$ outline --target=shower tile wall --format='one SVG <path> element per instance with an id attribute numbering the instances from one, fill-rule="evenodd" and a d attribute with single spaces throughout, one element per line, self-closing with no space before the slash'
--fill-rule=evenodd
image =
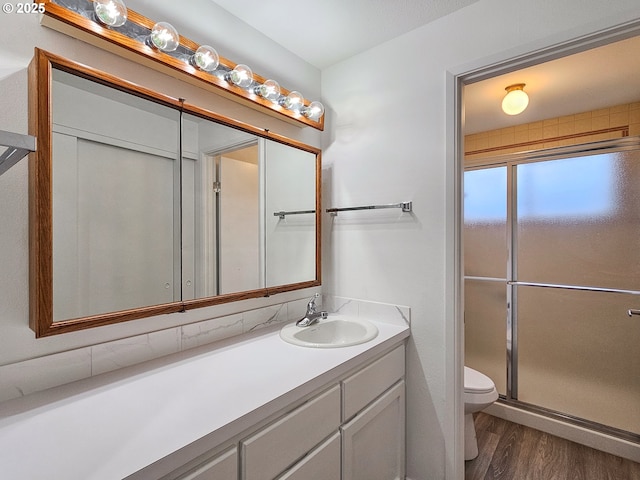
<path id="1" fill-rule="evenodd" d="M 640 102 L 619 105 L 593 111 L 584 112 L 506 128 L 472 134 L 465 137 L 465 154 L 467 160 L 490 157 L 497 155 L 521 151 L 572 145 L 595 141 L 619 138 L 626 135 L 631 136 L 640 135 Z M 604 130 L 612 130 L 605 133 L 596 133 Z M 523 147 L 531 142 L 536 142 Z"/>

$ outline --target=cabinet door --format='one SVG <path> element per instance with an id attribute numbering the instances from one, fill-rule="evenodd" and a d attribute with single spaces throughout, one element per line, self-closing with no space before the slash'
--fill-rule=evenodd
<path id="1" fill-rule="evenodd" d="M 238 461 L 237 448 L 233 447 L 225 452 L 209 460 L 182 476 L 178 477 L 178 480 L 233 480 L 238 478 Z"/>
<path id="2" fill-rule="evenodd" d="M 343 439 L 343 480 L 403 480 L 405 473 L 405 382 L 401 380 L 384 394 L 341 428 Z"/>
<path id="3" fill-rule="evenodd" d="M 340 434 L 337 432 L 321 445 L 311 452 L 293 467 L 277 480 L 340 480 L 341 467 L 340 448 Z"/>

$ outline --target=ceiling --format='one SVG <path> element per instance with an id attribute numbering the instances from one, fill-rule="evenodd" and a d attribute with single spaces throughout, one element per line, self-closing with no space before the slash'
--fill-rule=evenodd
<path id="1" fill-rule="evenodd" d="M 127 0 L 131 7 L 151 17 L 166 16 L 180 20 L 180 30 L 205 33 L 216 26 L 210 15 L 227 10 L 228 16 L 220 16 L 218 21 L 233 31 L 235 19 L 245 23 L 320 70 L 335 64 L 474 3 L 479 0 L 192 0 L 179 4 L 173 0 Z M 506 127 L 640 100 L 640 36 L 465 86 L 465 134 Z M 502 113 L 500 106 L 506 86 L 524 82 L 531 101 L 525 113 L 512 117 Z"/>
<path id="2" fill-rule="evenodd" d="M 473 3 L 478 0 L 211 0 L 221 7 L 317 68 L 322 69 L 385 42 Z"/>
<path id="3" fill-rule="evenodd" d="M 523 69 L 466 86 L 464 92 L 465 116 L 465 134 L 490 130 L 598 109 L 621 104 L 640 101 L 640 36 L 629 39 Z M 504 88 L 515 83 L 527 83 L 524 89 L 529 95 L 529 106 L 522 114 L 514 116 L 505 115 L 501 109 L 502 99 L 506 93 Z"/>
<path id="4" fill-rule="evenodd" d="M 473 133 L 577 113 L 640 100 L 640 37 L 637 37 L 465 86 L 465 134 Z M 325 68 L 471 4 L 476 0 L 271 0 L 211 0 L 235 16 L 319 69 Z M 526 112 L 516 116 L 507 116 L 500 109 L 505 87 L 515 83 L 526 83 L 525 91 L 529 94 L 530 102 Z M 286 16 L 281 12 L 292 12 Z"/>

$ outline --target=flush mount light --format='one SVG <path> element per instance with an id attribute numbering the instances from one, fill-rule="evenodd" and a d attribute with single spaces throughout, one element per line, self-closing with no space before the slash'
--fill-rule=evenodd
<path id="1" fill-rule="evenodd" d="M 275 80 L 267 79 L 263 84 L 259 85 L 254 88 L 254 93 L 264 98 L 273 102 L 277 102 L 280 96 L 281 89 L 279 84 Z"/>
<path id="2" fill-rule="evenodd" d="M 299 111 L 304 104 L 304 99 L 301 93 L 296 91 L 291 91 L 288 95 L 284 97 L 280 100 L 280 104 L 287 109 L 293 111 Z"/>
<path id="3" fill-rule="evenodd" d="M 166 22 L 160 22 L 155 24 L 148 39 L 148 43 L 153 47 L 165 52 L 172 52 L 176 50 L 179 45 L 180 41 L 179 35 L 176 29 L 170 24 Z"/>
<path id="4" fill-rule="evenodd" d="M 324 107 L 322 103 L 317 101 L 313 101 L 307 106 L 301 108 L 302 114 L 307 118 L 317 121 L 324 113 Z"/>
<path id="5" fill-rule="evenodd" d="M 214 48 L 207 45 L 204 45 L 199 47 L 191 58 L 191 63 L 198 68 L 203 71 L 210 72 L 215 71 L 219 64 L 219 57 L 217 52 Z"/>
<path id="6" fill-rule="evenodd" d="M 127 8 L 122 0 L 94 0 L 93 4 L 94 8 L 95 18 L 102 24 L 112 27 L 118 27 L 124 25 L 127 19 Z"/>
<path id="7" fill-rule="evenodd" d="M 507 92 L 502 102 L 502 108 L 505 113 L 509 115 L 516 115 L 522 113 L 527 108 L 529 101 L 528 95 L 523 90 L 526 84 L 522 83 L 511 85 L 505 88 Z"/>

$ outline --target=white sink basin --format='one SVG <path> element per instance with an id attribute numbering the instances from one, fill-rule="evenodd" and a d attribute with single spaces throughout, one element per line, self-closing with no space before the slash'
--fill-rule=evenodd
<path id="1" fill-rule="evenodd" d="M 289 343 L 301 346 L 315 348 L 331 348 L 344 347 L 364 343 L 373 339 L 378 335 L 378 330 L 376 326 L 370 322 L 356 318 L 348 318 L 348 319 L 330 315 L 328 318 L 319 320 L 319 322 L 307 327 L 298 327 L 294 323 L 286 325 L 280 330 L 280 335 L 283 340 Z"/>

